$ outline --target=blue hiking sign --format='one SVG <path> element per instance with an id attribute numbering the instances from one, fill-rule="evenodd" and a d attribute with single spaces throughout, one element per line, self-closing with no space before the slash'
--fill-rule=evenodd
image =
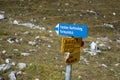
<path id="1" fill-rule="evenodd" d="M 58 35 L 71 37 L 84 38 L 86 38 L 88 35 L 88 26 L 84 25 L 72 24 L 65 24 L 61 23 L 57 25 L 54 29 L 57 33 Z"/>

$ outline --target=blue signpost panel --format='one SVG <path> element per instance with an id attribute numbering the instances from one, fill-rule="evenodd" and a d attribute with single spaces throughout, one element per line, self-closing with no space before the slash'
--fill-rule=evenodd
<path id="1" fill-rule="evenodd" d="M 88 35 L 88 27 L 84 25 L 70 24 L 65 24 L 61 23 L 59 24 L 54 28 L 58 35 L 71 37 L 84 38 L 86 38 Z"/>

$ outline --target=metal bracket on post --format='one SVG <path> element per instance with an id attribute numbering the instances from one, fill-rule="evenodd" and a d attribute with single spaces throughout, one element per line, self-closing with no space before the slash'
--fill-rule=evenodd
<path id="1" fill-rule="evenodd" d="M 65 80 L 71 80 L 72 67 L 72 64 L 67 64 L 66 69 Z"/>

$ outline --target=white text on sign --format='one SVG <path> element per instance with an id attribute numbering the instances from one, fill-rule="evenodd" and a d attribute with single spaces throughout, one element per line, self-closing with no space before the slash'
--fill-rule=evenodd
<path id="1" fill-rule="evenodd" d="M 72 30 L 76 30 L 83 31 L 82 28 L 78 27 L 71 26 L 67 27 L 69 26 L 60 26 L 60 29 L 64 29 L 65 31 L 65 29 L 69 30 L 67 29 Z"/>

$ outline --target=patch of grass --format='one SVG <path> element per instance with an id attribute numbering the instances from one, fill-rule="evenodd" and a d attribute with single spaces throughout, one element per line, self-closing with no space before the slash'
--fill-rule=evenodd
<path id="1" fill-rule="evenodd" d="M 103 51 L 96 56 L 91 56 L 88 54 L 82 52 L 81 55 L 89 61 L 89 65 L 86 65 L 84 61 L 80 61 L 79 63 L 75 64 L 73 64 L 72 79 L 75 80 L 119 80 L 120 67 L 118 65 L 116 68 L 115 64 L 120 63 L 119 54 L 120 52 L 119 43 L 117 43 L 115 39 L 119 37 L 115 34 L 120 34 L 119 20 L 120 20 L 120 10 L 119 2 L 118 2 L 114 0 L 89 0 L 91 1 L 86 0 L 82 1 L 76 0 L 64 0 L 66 1 L 56 0 L 58 1 L 53 0 L 47 1 L 49 0 L 37 0 L 31 1 L 25 0 L 13 1 L 4 0 L 0 1 L 0 10 L 5 11 L 5 14 L 6 20 L 0 20 L 0 38 L 3 40 L 0 40 L 0 60 L 0 64 L 5 63 L 1 61 L 5 59 L 11 57 L 12 61 L 19 62 L 25 62 L 28 66 L 22 71 L 26 73 L 26 74 L 19 75 L 16 77 L 20 80 L 35 80 L 35 78 L 38 78 L 44 80 L 64 80 L 65 74 L 64 75 L 66 64 L 64 61 L 64 57 L 61 53 L 60 51 L 61 47 L 61 38 L 63 37 L 58 36 L 55 32 L 49 33 L 48 30 L 53 30 L 54 27 L 59 23 L 69 23 L 84 24 L 89 26 L 89 36 L 85 41 L 85 46 L 84 48 L 88 47 L 91 41 L 96 41 L 97 37 L 102 37 L 106 36 L 112 40 L 112 42 L 108 44 L 112 47 L 110 50 Z M 16 25 L 14 25 L 9 22 L 11 19 L 11 21 L 16 20 L 18 20 L 24 23 L 25 22 L 30 22 L 39 25 L 46 26 L 47 30 L 43 31 L 35 29 L 30 29 L 22 26 Z M 23 39 L 18 43 L 13 43 L 11 44 L 7 42 L 8 37 L 9 38 Z M 14 67 L 9 71 L 4 73 L 0 71 L 0 74 L 8 80 L 8 75 L 10 71 L 17 70 L 19 70 Z M 110 23 L 114 25 L 115 29 L 114 30 L 110 28 L 103 26 L 100 25 L 104 23 Z M 37 44 L 33 46 L 29 44 L 28 45 L 28 41 L 34 41 L 36 36 L 40 36 L 40 39 L 36 40 Z M 20 56 L 22 52 L 27 52 L 31 53 L 31 55 L 27 57 Z M 4 50 L 6 50 L 6 54 L 8 54 L 7 56 L 1 53 Z M 30 52 L 30 49 L 34 49 L 38 51 L 36 51 Z M 103 67 L 100 65 L 104 64 L 108 66 L 107 67 Z M 96 13 L 92 13 L 88 11 L 91 10 L 95 12 Z M 116 15 L 112 15 L 115 11 Z M 14 51 L 14 49 L 18 49 L 18 51 Z M 28 32 L 28 35 L 23 33 Z M 49 45 L 52 47 L 48 48 L 48 46 Z M 51 37 L 50 34 L 54 34 Z"/>

